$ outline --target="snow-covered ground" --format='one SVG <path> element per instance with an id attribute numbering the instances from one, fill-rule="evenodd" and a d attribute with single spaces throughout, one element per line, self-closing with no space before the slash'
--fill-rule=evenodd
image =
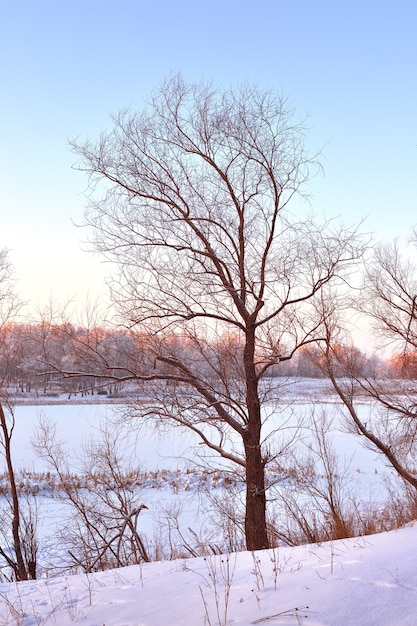
<path id="1" fill-rule="evenodd" d="M 0 625 L 112 626 L 213 626 L 263 624 L 267 625 L 346 626 L 416 626 L 417 568 L 415 556 L 417 541 L 417 526 L 382 534 L 322 544 L 184 560 L 157 562 L 94 574 L 69 576 L 0 586 Z"/>
<path id="2" fill-rule="evenodd" d="M 149 425 L 142 428 L 135 444 L 135 463 L 141 474 L 140 484 L 135 486 L 140 501 L 149 508 L 140 514 L 140 533 L 149 544 L 154 544 L 157 536 L 166 535 L 167 516 L 175 515 L 185 535 L 190 536 L 189 528 L 199 536 L 210 537 L 212 541 L 223 543 L 219 531 L 214 527 L 207 510 L 210 505 L 199 487 L 205 484 L 215 496 L 223 486 L 217 475 L 205 470 L 203 451 L 194 436 L 178 429 L 158 432 Z M 29 489 L 35 484 L 40 488 L 37 497 L 39 524 L 40 549 L 38 561 L 40 572 L 49 571 L 59 556 L 54 547 L 56 533 L 63 525 L 62 521 L 69 512 L 57 497 L 57 491 L 49 488 L 53 482 L 53 476 L 45 482 L 44 473 L 51 468 L 42 460 L 38 458 L 31 445 L 31 440 L 39 418 L 47 418 L 57 425 L 57 439 L 63 441 L 68 452 L 68 459 L 72 458 L 74 470 L 79 474 L 77 456 L 83 456 L 82 447 L 93 437 L 99 437 L 103 424 L 114 417 L 120 407 L 120 404 L 86 402 L 79 404 L 72 401 L 61 404 L 20 404 L 15 407 L 16 425 L 13 437 L 13 457 L 16 468 L 28 470 L 29 475 L 22 479 Z M 362 498 L 364 503 L 377 501 L 380 493 L 385 489 L 384 480 L 387 470 L 381 457 L 363 447 L 359 439 L 337 429 L 338 407 L 328 388 L 328 381 L 301 381 L 293 388 L 289 386 L 287 392 L 292 402 L 290 410 L 300 414 L 309 413 L 313 398 L 317 412 L 325 408 L 330 416 L 334 416 L 336 422 L 329 432 L 342 466 L 346 463 L 349 467 L 346 476 L 346 488 Z M 279 426 L 281 416 L 275 424 L 273 415 L 267 427 L 270 431 Z M 363 405 L 362 410 L 369 411 L 369 405 Z M 38 484 L 35 474 L 40 472 Z M 131 434 L 128 430 L 125 437 L 129 438 Z M 200 456 L 195 458 L 196 448 Z M 381 495 L 382 503 L 386 495 Z M 198 466 L 192 464 L 197 460 Z"/>
<path id="3" fill-rule="evenodd" d="M 94 574 L 47 578 L 47 568 L 41 580 L 14 584 L 0 583 L 0 626 L 8 624 L 17 626 L 82 624 L 88 626 L 222 626 L 228 624 L 308 624 L 312 626 L 416 626 L 417 570 L 414 556 L 417 534 L 417 526 L 374 536 L 294 548 L 283 548 L 255 553 L 240 552 L 236 554 L 151 563 Z M 202 471 L 189 472 L 194 442 L 191 436 L 162 432 L 159 436 L 151 429 L 143 429 L 136 449 L 139 466 L 148 477 L 141 486 L 141 497 L 149 508 L 140 514 L 141 533 L 152 539 L 164 510 L 176 509 L 180 522 L 198 532 L 207 520 L 194 484 L 202 479 Z M 77 454 L 92 435 L 97 435 L 104 420 L 113 415 L 119 405 L 90 398 L 80 404 L 75 397 L 65 404 L 27 399 L 16 407 L 16 426 L 13 438 L 13 451 L 15 464 L 32 472 L 43 472 L 48 468 L 34 454 L 30 441 L 38 418 L 43 416 L 57 423 L 58 438 L 64 441 L 72 456 Z M 331 432 L 337 454 L 350 463 L 351 478 L 364 498 L 378 494 L 386 469 L 381 459 L 361 446 L 356 438 L 337 429 L 337 418 Z M 318 411 L 324 408 L 333 416 L 338 414 L 337 400 L 332 393 L 328 381 L 305 381 L 281 389 L 281 398 L 291 401 L 293 411 L 308 412 L 313 403 Z M 56 524 L 65 513 L 60 502 L 41 489 L 39 499 L 40 538 L 41 542 L 40 563 L 60 554 L 53 535 Z M 371 406 L 365 403 L 362 410 L 369 411 Z"/>

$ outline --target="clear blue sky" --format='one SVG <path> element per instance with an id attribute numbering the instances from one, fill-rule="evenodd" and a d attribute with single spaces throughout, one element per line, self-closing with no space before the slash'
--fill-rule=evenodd
<path id="1" fill-rule="evenodd" d="M 417 219 L 417 6 L 414 0 L 256 0 L 156 0 L 145 2 L 138 0 L 1 0 L 0 24 L 1 95 L 0 102 L 0 247 L 10 247 L 20 293 L 35 304 L 45 302 L 50 295 L 63 299 L 69 296 L 84 298 L 88 290 L 93 296 L 99 292 L 106 269 L 91 255 L 80 251 L 85 232 L 72 225 L 83 218 L 85 179 L 70 168 L 75 159 L 68 147 L 68 138 L 89 135 L 93 137 L 110 125 L 110 114 L 127 105 L 140 108 L 145 98 L 171 72 L 181 72 L 187 80 L 210 79 L 223 86 L 247 80 L 284 93 L 292 100 L 300 115 L 310 115 L 310 149 L 324 148 L 325 176 L 311 181 L 314 209 L 329 216 L 341 215 L 346 223 L 355 222 L 367 214 L 366 230 L 374 231 L 378 240 L 406 235 Z"/>

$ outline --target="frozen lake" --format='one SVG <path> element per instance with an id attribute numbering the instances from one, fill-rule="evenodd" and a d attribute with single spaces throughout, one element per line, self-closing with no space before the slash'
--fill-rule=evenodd
<path id="1" fill-rule="evenodd" d="M 43 471 L 48 468 L 43 460 L 38 458 L 31 444 L 32 439 L 40 419 L 47 419 L 56 424 L 57 430 L 57 439 L 63 442 L 70 453 L 74 458 L 81 453 L 83 445 L 87 444 L 92 438 L 96 439 L 100 437 L 100 428 L 108 421 L 117 417 L 120 406 L 116 404 L 72 404 L 16 405 L 15 410 L 16 425 L 13 437 L 13 458 L 16 467 L 34 471 Z M 141 426 L 141 431 L 136 445 L 138 463 L 141 467 L 151 470 L 161 468 L 175 468 L 182 465 L 187 451 L 191 445 L 195 444 L 195 439 L 188 433 L 180 434 L 177 428 L 174 439 L 171 435 L 163 436 L 150 426 Z"/>
<path id="2" fill-rule="evenodd" d="M 166 536 L 168 525 L 174 523 L 175 517 L 187 534 L 190 528 L 197 533 L 216 531 L 216 524 L 211 521 L 210 505 L 204 494 L 199 495 L 195 486 L 204 467 L 203 448 L 191 433 L 174 428 L 157 431 L 149 424 L 144 424 L 139 431 L 132 430 L 129 435 L 135 446 L 135 466 L 144 472 L 157 472 L 158 476 L 155 485 L 140 485 L 140 500 L 149 508 L 140 515 L 140 530 L 151 542 L 156 537 Z M 65 444 L 75 473 L 78 465 L 75 458 L 82 456 L 83 446 L 98 438 L 105 422 L 120 418 L 120 404 L 73 403 L 34 405 L 24 404 L 15 406 L 16 425 L 12 441 L 12 451 L 15 468 L 36 472 L 44 472 L 50 469 L 45 462 L 37 456 L 31 444 L 31 440 L 40 419 L 46 419 L 56 424 L 57 439 Z M 282 413 L 272 413 L 264 431 L 271 434 L 284 423 L 288 431 L 301 416 L 309 416 L 314 405 L 316 417 L 326 410 L 328 418 L 333 420 L 328 432 L 339 459 L 341 468 L 348 464 L 346 476 L 346 497 L 351 493 L 361 498 L 363 502 L 379 500 L 384 489 L 384 476 L 388 471 L 381 457 L 363 447 L 360 439 L 339 429 L 341 422 L 339 406 L 333 401 L 310 401 L 301 397 L 290 402 Z M 41 548 L 40 562 L 48 564 L 54 561 L 54 553 L 59 560 L 59 545 L 55 533 L 66 524 L 65 519 L 68 513 L 62 501 L 42 492 L 38 496 Z M 178 488 L 160 479 L 161 473 L 166 470 L 168 474 L 180 471 L 182 478 L 178 480 Z M 300 448 L 305 450 L 312 433 L 306 428 L 300 432 L 301 438 Z M 199 463 L 199 468 L 194 475 L 187 472 L 197 456 Z M 364 404 L 359 410 L 366 412 L 372 411 L 371 405 Z M 277 435 L 272 434 L 269 444 L 274 445 Z M 211 457 L 211 466 L 215 465 L 215 459 Z"/>
<path id="3" fill-rule="evenodd" d="M 119 404 L 66 403 L 68 404 L 18 405 L 15 408 L 16 425 L 12 441 L 13 459 L 16 468 L 40 472 L 49 469 L 44 461 L 37 456 L 31 444 L 39 419 L 47 419 L 56 424 L 58 440 L 63 442 L 71 457 L 75 458 L 81 454 L 83 446 L 93 439 L 99 438 L 101 428 L 107 421 L 117 419 L 121 408 Z M 191 463 L 197 452 L 200 456 L 205 451 L 194 434 L 177 428 L 157 430 L 149 423 L 141 426 L 140 431 L 131 431 L 131 439 L 135 441 L 137 465 L 146 471 L 183 469 Z M 332 421 L 329 434 L 341 463 L 350 465 L 350 469 L 364 481 L 374 484 L 376 474 L 382 475 L 386 469 L 382 457 L 364 447 L 361 439 L 344 431 L 341 426 L 339 406 L 333 403 L 315 401 L 314 406 L 317 417 L 323 409 Z M 301 416 L 308 416 L 312 407 L 304 400 L 295 400 L 290 408 L 294 416 L 292 420 Z M 285 414 L 271 415 L 265 427 L 265 433 L 270 433 L 286 422 Z M 307 430 L 302 430 L 304 442 L 312 437 Z M 365 404 L 359 410 L 369 413 L 371 406 Z M 277 435 L 273 435 L 268 443 L 273 446 Z"/>

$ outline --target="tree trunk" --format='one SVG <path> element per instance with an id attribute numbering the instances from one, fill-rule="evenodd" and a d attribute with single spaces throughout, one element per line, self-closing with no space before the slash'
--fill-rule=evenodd
<path id="1" fill-rule="evenodd" d="M 258 439 L 258 443 L 252 443 L 245 441 L 246 467 L 246 504 L 245 525 L 246 547 L 249 550 L 257 550 L 269 548 L 269 543 L 267 534 L 266 513 L 265 476 L 264 464 L 261 455 L 260 443 Z"/>
<path id="2" fill-rule="evenodd" d="M 28 580 L 28 574 L 26 569 L 22 552 L 19 529 L 20 527 L 20 515 L 19 500 L 15 478 L 14 470 L 11 457 L 11 433 L 8 428 L 5 412 L 0 403 L 0 424 L 3 432 L 4 442 L 5 458 L 7 466 L 7 471 L 10 484 L 11 492 L 13 513 L 12 526 L 13 543 L 14 547 L 16 563 L 15 564 L 15 574 L 18 581 Z"/>
<path id="3" fill-rule="evenodd" d="M 244 363 L 246 379 L 246 400 L 248 412 L 248 422 L 243 439 L 246 459 L 246 505 L 245 524 L 246 546 L 247 550 L 257 550 L 269 548 L 267 532 L 266 515 L 265 468 L 261 452 L 261 411 L 258 387 L 258 381 L 255 364 L 255 332 L 253 327 L 247 329 L 246 340 L 244 351 Z"/>

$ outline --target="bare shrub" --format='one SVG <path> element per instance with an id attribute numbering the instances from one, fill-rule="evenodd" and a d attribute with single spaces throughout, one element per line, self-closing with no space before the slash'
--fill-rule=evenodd
<path id="1" fill-rule="evenodd" d="M 400 528 L 411 522 L 417 520 L 417 494 L 415 489 L 407 481 L 397 480 L 390 480 L 387 485 L 388 495 L 387 502 L 380 516 L 386 520 L 387 530 L 394 528 Z"/>
<path id="2" fill-rule="evenodd" d="M 238 480 L 239 476 L 235 476 L 231 479 L 228 472 L 225 471 L 221 480 L 221 486 L 216 488 L 204 487 L 200 490 L 203 496 L 202 503 L 202 508 L 206 515 L 211 526 L 216 529 L 216 545 L 218 551 L 227 552 L 237 552 L 246 549 L 245 538 L 245 504 L 244 506 L 245 493 L 244 482 Z"/>
<path id="3" fill-rule="evenodd" d="M 303 543 L 314 543 L 345 538 L 376 531 L 377 526 L 374 522 L 377 518 L 378 507 L 369 503 L 363 503 L 356 494 L 355 485 L 351 477 L 349 463 L 341 464 L 329 436 L 330 422 L 324 411 L 318 418 L 313 415 L 312 426 L 313 441 L 307 445 L 307 451 L 304 456 L 294 459 L 294 466 L 298 468 L 296 474 L 288 473 L 291 477 L 277 490 L 274 510 L 276 517 L 271 522 L 270 531 L 276 542 L 282 542 L 289 545 L 297 545 Z"/>
<path id="4" fill-rule="evenodd" d="M 18 527 L 19 547 L 21 558 L 18 565 L 12 531 L 15 512 L 13 501 L 9 491 L 2 495 L 0 507 L 0 518 L 2 522 L 0 528 L 0 557 L 2 558 L 0 578 L 9 581 L 16 581 L 32 579 L 36 579 L 38 574 L 38 523 L 39 517 L 37 500 L 33 498 L 23 496 L 18 487 L 17 492 L 19 504 L 19 523 Z"/>
<path id="5" fill-rule="evenodd" d="M 236 565 L 236 555 L 225 554 L 217 556 L 204 557 L 207 568 L 206 586 L 210 589 L 212 597 L 212 602 L 209 601 L 201 585 L 200 590 L 205 612 L 204 619 L 205 626 L 214 626 L 215 623 L 221 626 L 226 626 L 228 622 L 228 613 L 230 597 Z"/>
<path id="6" fill-rule="evenodd" d="M 41 419 L 33 443 L 40 456 L 46 460 L 58 475 L 61 485 L 61 490 L 58 495 L 69 507 L 72 514 L 61 535 L 68 557 L 65 567 L 74 567 L 88 573 L 100 570 L 134 564 L 150 560 L 138 529 L 138 521 L 141 511 L 148 507 L 138 500 L 138 489 L 136 484 L 132 484 L 131 475 L 135 474 L 130 465 L 133 459 L 129 455 L 130 444 L 125 433 L 109 426 L 101 428 L 98 440 L 93 440 L 84 446 L 82 457 L 78 460 L 81 466 L 82 474 L 89 478 L 81 483 L 77 475 L 71 472 L 68 453 L 61 442 L 57 441 L 55 426 L 45 419 Z"/>

